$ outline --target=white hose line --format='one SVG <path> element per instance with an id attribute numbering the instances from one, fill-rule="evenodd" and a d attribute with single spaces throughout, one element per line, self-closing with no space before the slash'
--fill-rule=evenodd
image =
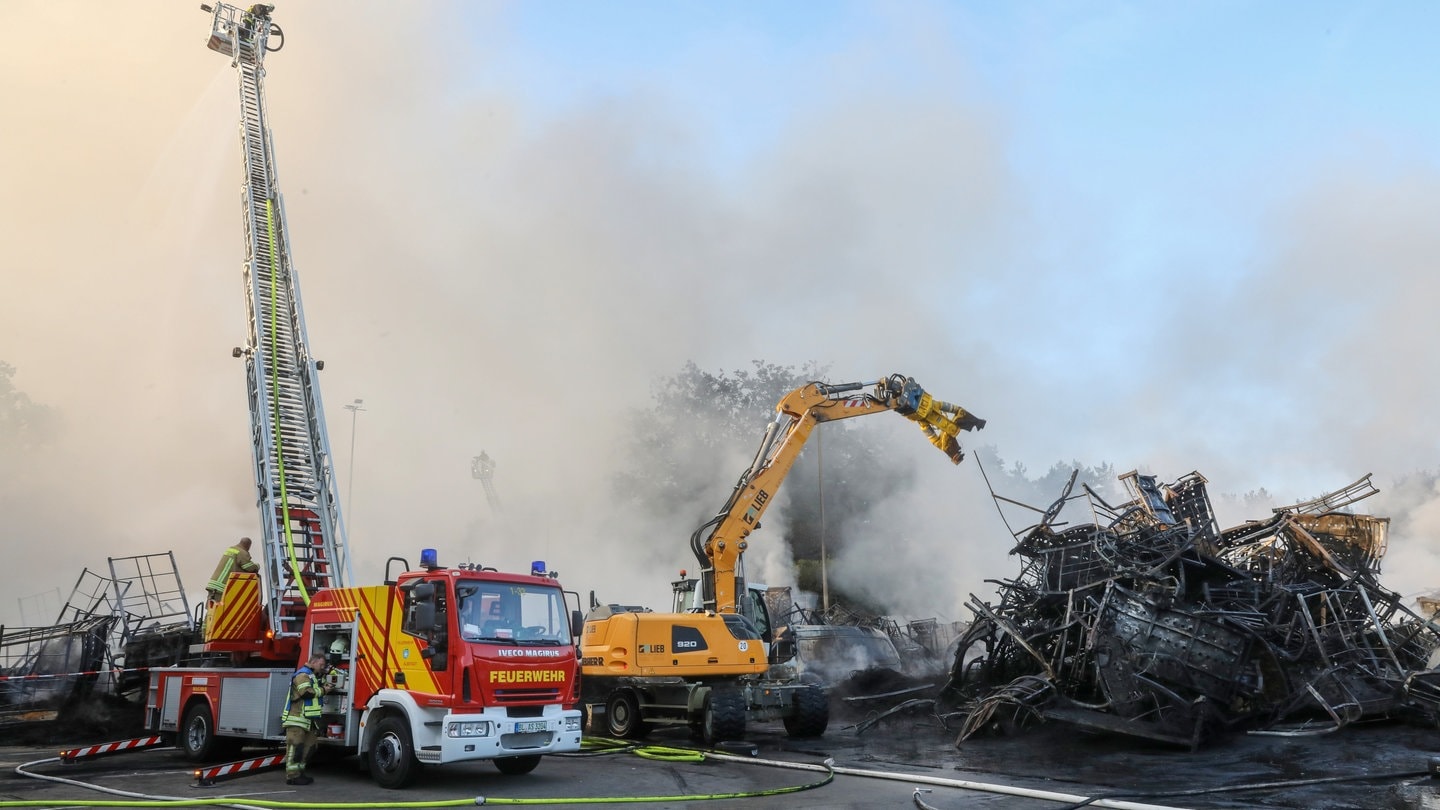
<path id="1" fill-rule="evenodd" d="M 1062 793 L 1014 786 L 887 771 L 876 771 L 836 766 L 827 769 L 839 775 L 882 779 L 1039 799 L 1072 804 L 1089 800 L 1090 796 Z M 148 800 L 186 802 L 187 798 L 130 792 L 65 778 L 30 772 L 26 768 L 60 761 L 57 756 L 15 766 L 16 773 L 29 777 L 98 791 L 124 797 Z M 807 771 L 826 772 L 827 766 L 732 755 L 706 751 L 704 756 L 717 760 Z M 1147 804 L 1111 799 L 1099 799 L 1091 803 L 1095 807 L 1116 810 L 1187 810 L 1172 806 Z M 248 810 L 264 810 L 237 802 L 231 806 Z"/>
<path id="2" fill-rule="evenodd" d="M 147 801 L 169 801 L 179 803 L 193 803 L 191 798 L 148 794 L 126 791 L 62 777 L 53 776 L 29 771 L 28 767 L 61 762 L 60 757 L 51 757 L 18 765 L 14 768 L 17 774 L 28 777 L 97 791 L 123 797 Z M 238 803 L 234 804 L 218 805 L 240 808 L 244 810 L 266 810 L 255 806 Z M 57 804 L 64 804 L 64 800 L 57 800 Z"/>
<path id="3" fill-rule="evenodd" d="M 1055 792 L 1014 786 L 886 771 L 877 771 L 834 766 L 830 769 L 838 775 L 883 779 L 1017 796 L 1073 804 L 1090 800 L 1091 796 Z M 759 764 L 776 767 L 804 770 L 825 771 L 825 766 L 779 760 L 763 760 L 749 757 L 707 752 L 705 757 L 728 761 Z M 1179 807 L 1148 804 L 1111 799 L 1097 799 L 1090 805 L 1099 808 L 1112 808 L 1116 810 L 1187 810 Z"/>

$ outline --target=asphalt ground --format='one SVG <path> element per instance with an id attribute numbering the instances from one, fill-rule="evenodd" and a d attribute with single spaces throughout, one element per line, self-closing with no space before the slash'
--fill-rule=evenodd
<path id="1" fill-rule="evenodd" d="M 957 749 L 953 734 L 931 717 L 895 717 L 863 733 L 837 722 L 823 738 L 791 741 L 778 726 L 760 725 L 752 728 L 753 758 L 746 752 L 714 753 L 699 761 L 676 759 L 673 749 L 697 746 L 683 730 L 658 730 L 645 741 L 670 758 L 648 758 L 644 748 L 547 757 L 534 772 L 521 776 L 503 776 L 490 763 L 478 762 L 426 768 L 415 786 L 399 792 L 376 788 L 354 758 L 311 764 L 314 785 L 285 786 L 283 771 L 275 770 L 197 788 L 191 764 L 172 748 L 125 754 L 69 765 L 46 761 L 28 768 L 31 773 L 72 780 L 64 784 L 20 775 L 15 766 L 56 756 L 57 746 L 0 746 L 0 809 L 19 801 L 39 801 L 50 807 L 118 806 L 137 797 L 105 794 L 86 786 L 189 801 L 363 803 L 373 808 L 407 803 L 486 799 L 484 804 L 571 808 L 605 806 L 668 808 L 900 808 L 1026 810 L 1074 806 L 1078 797 L 1112 796 L 1095 807 L 1388 809 L 1440 808 L 1440 780 L 1426 776 L 1432 758 L 1440 756 L 1440 731 L 1389 724 L 1352 726 L 1330 735 L 1283 737 L 1236 736 L 1195 752 L 1156 747 L 1125 738 L 1093 736 L 1053 725 L 1008 736 L 970 740 Z M 986 785 L 1055 794 L 1049 799 L 998 793 L 973 788 Z M 826 759 L 839 771 L 827 784 L 797 792 L 776 792 L 827 780 Z M 246 756 L 266 754 L 264 749 L 246 749 Z M 1265 789 L 1231 790 L 1258 784 Z"/>

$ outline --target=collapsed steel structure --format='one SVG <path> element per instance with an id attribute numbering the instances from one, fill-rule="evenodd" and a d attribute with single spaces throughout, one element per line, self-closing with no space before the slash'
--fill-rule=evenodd
<path id="1" fill-rule="evenodd" d="M 1119 477 L 1131 500 L 1113 507 L 1086 484 L 1074 495 L 1075 473 L 1058 499 L 1042 512 L 1040 522 L 1015 534 L 1022 572 L 1013 580 L 998 581 L 999 604 L 968 601 L 976 619 L 959 641 L 949 679 L 936 706 L 942 717 L 962 717 L 957 744 L 983 730 L 1019 728 L 1038 721 L 1055 721 L 1197 748 L 1217 732 L 1235 730 L 1305 734 L 1332 731 L 1360 718 L 1397 717 L 1433 724 L 1440 716 L 1440 676 L 1430 670 L 1440 639 L 1440 626 L 1406 607 L 1377 581 L 1389 520 L 1344 510 L 1376 492 L 1369 475 L 1322 498 L 1273 510 L 1272 517 L 1221 530 L 1198 471 L 1167 485 L 1133 471 Z M 1086 499 L 1094 522 L 1067 527 L 1056 521 L 1068 502 Z"/>
<path id="2" fill-rule="evenodd" d="M 83 569 L 55 624 L 42 627 L 0 627 L 0 726 L 58 719 L 63 709 L 96 693 L 111 693 L 121 696 L 142 690 L 148 682 L 146 667 L 172 665 L 189 649 L 195 626 L 172 552 L 108 558 L 109 577 L 88 568 Z"/>

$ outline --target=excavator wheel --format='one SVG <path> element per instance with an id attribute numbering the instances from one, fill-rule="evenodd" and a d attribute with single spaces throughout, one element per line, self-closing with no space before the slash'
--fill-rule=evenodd
<path id="1" fill-rule="evenodd" d="M 747 715 L 747 708 L 744 696 L 738 689 L 720 688 L 712 688 L 704 701 L 702 728 L 702 737 L 705 743 L 713 747 L 720 742 L 744 738 Z"/>
<path id="2" fill-rule="evenodd" d="M 829 714 L 829 704 L 827 696 L 821 687 L 812 684 L 801 687 L 793 694 L 792 712 L 782 719 L 788 735 L 792 737 L 817 737 L 822 735 L 828 726 Z"/>
<path id="3" fill-rule="evenodd" d="M 650 730 L 650 724 L 642 720 L 642 716 L 637 694 L 632 689 L 620 689 L 611 693 L 607 701 L 606 716 L 607 729 L 612 737 L 626 739 L 640 739 L 647 735 Z"/>

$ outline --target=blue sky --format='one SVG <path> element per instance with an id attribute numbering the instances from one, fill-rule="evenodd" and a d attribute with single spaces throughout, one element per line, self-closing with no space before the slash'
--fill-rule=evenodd
<path id="1" fill-rule="evenodd" d="M 475 81 L 502 89 L 523 85 L 539 126 L 610 99 L 658 96 L 701 142 L 695 153 L 721 184 L 766 150 L 792 122 L 855 92 L 949 98 L 992 115 L 1004 138 L 1005 168 L 1017 182 L 1032 227 L 1047 234 L 1009 256 L 1011 274 L 1043 273 L 1056 308 L 1083 306 L 1109 285 L 1124 285 L 1134 310 L 1156 309 L 1168 286 L 1148 283 L 1159 275 L 1184 273 L 1203 286 L 1226 289 L 1265 258 L 1266 211 L 1285 201 L 1317 166 L 1354 151 L 1404 153 L 1435 162 L 1440 128 L 1426 79 L 1440 68 L 1428 35 L 1437 13 L 1423 4 L 1273 3 L 619 3 L 558 2 L 508 4 L 498 18 L 503 37 L 494 40 L 496 16 L 478 18 L 496 52 Z M 1101 347 L 1120 352 L 1155 328 L 1148 318 L 1112 319 Z M 1061 318 L 1041 300 L 1040 312 Z"/>
<path id="2" fill-rule="evenodd" d="M 528 101 L 556 116 L 606 97 L 659 92 L 694 116 L 718 164 L 743 159 L 769 138 L 787 117 L 830 100 L 825 94 L 857 89 L 829 87 L 817 95 L 814 86 L 827 61 L 868 54 L 863 79 L 894 93 L 964 93 L 995 107 L 1011 126 L 1011 165 L 1042 197 L 1053 193 L 1056 176 L 1077 188 L 1144 205 L 1175 196 L 1175 189 L 1264 180 L 1336 146 L 1331 136 L 1369 137 L 1434 153 L 1438 123 L 1422 82 L 1438 65 L 1429 35 L 1436 13 L 1423 4 L 1273 3 L 770 3 L 554 2 L 508 4 L 501 17 L 506 40 L 475 80 L 503 88 L 524 84 Z M 484 14 L 485 44 L 495 43 L 494 15 Z M 954 62 L 940 63 L 934 52 L 947 52 Z"/>

